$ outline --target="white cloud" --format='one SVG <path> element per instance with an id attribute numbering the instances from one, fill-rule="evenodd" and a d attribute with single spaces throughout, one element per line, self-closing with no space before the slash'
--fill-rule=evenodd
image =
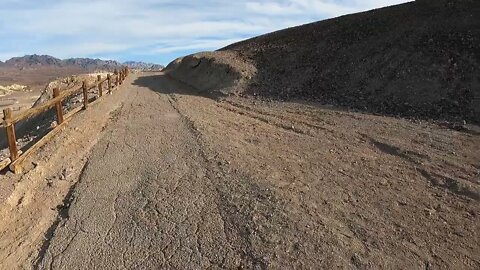
<path id="1" fill-rule="evenodd" d="M 215 0 L 191 1 L 159 0 L 91 0 L 77 1 L 69 0 L 49 1 L 27 0 L 19 1 L 1 0 L 0 19 L 0 59 L 8 57 L 14 52 L 35 53 L 47 53 L 59 57 L 117 55 L 137 55 L 136 50 L 143 50 L 139 53 L 169 54 L 186 51 L 214 49 L 226 45 L 230 42 L 296 25 L 345 14 L 403 2 L 406 0 L 248 0 L 231 1 Z"/>
<path id="2" fill-rule="evenodd" d="M 194 50 L 209 50 L 216 49 L 227 46 L 227 45 L 241 41 L 242 39 L 235 38 L 233 39 L 209 40 L 196 40 L 192 43 L 188 44 L 188 42 L 178 42 L 178 41 L 168 44 L 164 44 L 163 46 L 150 50 L 149 53 L 168 53 L 181 51 Z"/>
<path id="3" fill-rule="evenodd" d="M 248 9 L 256 13 L 276 16 L 283 16 L 307 14 L 312 15 L 316 15 L 337 16 L 343 14 L 352 13 L 358 10 L 354 8 L 339 4 L 330 1 L 310 0 L 289 0 L 282 3 L 273 1 L 269 2 L 248 2 L 246 5 Z"/>

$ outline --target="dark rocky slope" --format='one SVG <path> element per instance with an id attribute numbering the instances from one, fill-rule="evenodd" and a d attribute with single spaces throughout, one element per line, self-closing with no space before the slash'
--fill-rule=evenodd
<path id="1" fill-rule="evenodd" d="M 313 101 L 377 113 L 410 117 L 456 120 L 479 121 L 480 73 L 480 1 L 437 1 L 423 0 L 341 17 L 292 28 L 261 36 L 231 45 L 220 50 L 234 53 L 256 67 L 257 71 L 244 90 L 244 94 L 284 100 L 302 100 Z"/>
<path id="2" fill-rule="evenodd" d="M 351 107 L 372 112 L 434 118 L 454 118 L 478 121 L 478 102 L 473 101 L 480 96 L 480 1 L 440 1 L 433 5 L 428 1 L 420 1 L 342 17 L 284 30 L 228 46 L 222 50 L 233 50 L 254 62 L 258 70 L 255 83 L 249 88 L 248 93 L 257 93 L 264 96 L 286 99 L 304 99 Z"/>

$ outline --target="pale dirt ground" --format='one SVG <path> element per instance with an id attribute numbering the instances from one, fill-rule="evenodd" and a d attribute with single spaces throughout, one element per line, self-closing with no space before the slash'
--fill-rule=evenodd
<path id="1" fill-rule="evenodd" d="M 110 113 L 118 107 L 128 94 L 121 90 L 106 96 L 100 103 L 76 115 L 60 134 L 51 142 L 45 146 L 33 160 L 26 175 L 17 175 L 7 172 L 0 175 L 0 215 L 2 219 L 0 223 L 0 269 L 7 269 L 30 268 L 30 258 L 37 256 L 38 250 L 41 246 L 48 229 L 57 218 L 58 212 L 58 207 L 63 207 L 63 200 L 71 188 L 78 180 L 81 171 L 87 159 L 89 151 L 95 144 L 110 117 Z"/>
<path id="2" fill-rule="evenodd" d="M 26 85 L 29 87 L 28 91 L 13 91 L 9 93 L 4 95 L 0 95 L 0 117 L 4 118 L 3 117 L 3 109 L 8 107 L 13 109 L 14 113 L 31 107 L 45 90 L 47 88 L 51 92 L 55 84 L 55 88 L 57 86 L 62 90 L 71 87 L 75 84 L 70 84 L 60 83 L 71 77 L 70 76 L 63 78 L 58 78 L 48 83 L 39 84 L 34 82 L 32 84 Z M 103 79 L 107 76 L 107 72 L 100 72 L 96 73 L 92 73 L 77 75 L 74 76 L 77 84 L 81 84 L 82 80 L 87 79 L 89 83 L 93 83 L 96 79 L 96 75 L 101 75 Z M 42 80 L 48 79 L 47 77 Z M 39 77 L 41 76 L 37 75 Z"/>
<path id="3" fill-rule="evenodd" d="M 80 86 L 85 79 L 89 85 L 94 83 L 97 79 L 97 75 L 101 75 L 103 79 L 107 77 L 107 72 L 100 72 L 96 73 L 82 74 L 58 79 L 46 84 L 41 92 L 37 87 L 28 92 L 22 91 L 16 91 L 0 97 L 0 118 L 3 118 L 3 108 L 12 108 L 14 116 L 18 112 L 31 108 L 32 106 L 42 104 L 53 97 L 53 88 L 57 87 L 62 91 L 69 89 L 82 87 Z M 20 150 L 25 151 L 33 143 L 37 141 L 52 128 L 52 122 L 56 121 L 53 108 L 49 113 L 45 113 L 27 121 L 22 121 L 16 124 L 17 146 Z M 82 93 L 75 95 L 63 102 L 65 114 L 77 107 L 82 106 L 83 98 Z M 10 156 L 5 136 L 0 136 L 0 161 Z M 90 92 L 90 96 L 98 96 L 98 90 L 93 88 Z M 0 126 L 0 133 L 4 134 L 5 130 Z M 107 85 L 104 82 L 104 87 Z"/>
<path id="4" fill-rule="evenodd" d="M 14 113 L 31 107 L 36 100 L 37 100 L 41 93 L 41 91 L 37 90 L 35 91 L 27 92 L 19 91 L 13 92 L 7 95 L 0 96 L 0 117 L 4 118 L 3 117 L 3 109 L 8 107 L 13 109 Z"/>
<path id="5" fill-rule="evenodd" d="M 75 118 L 63 133 L 38 156 L 39 164 L 24 176 L 4 175 L 0 182 L 2 220 L 0 224 L 0 268 L 82 269 L 95 267 L 115 269 L 190 268 L 284 268 L 471 269 L 480 269 L 480 191 L 480 135 L 473 133 L 459 132 L 430 123 L 341 111 L 312 104 L 261 102 L 249 99 L 229 98 L 218 101 L 195 95 L 191 89 L 162 75 L 151 74 L 131 76 L 120 91 Z M 87 119 L 96 123 L 85 129 Z"/>

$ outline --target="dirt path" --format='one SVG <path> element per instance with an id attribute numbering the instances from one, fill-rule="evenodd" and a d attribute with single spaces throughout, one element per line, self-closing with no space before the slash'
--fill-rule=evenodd
<path id="1" fill-rule="evenodd" d="M 160 74 L 129 77 L 131 84 L 125 86 L 122 106 L 112 114 L 110 122 L 92 151 L 71 192 L 66 195 L 57 220 L 52 222 L 46 236 L 30 258 L 30 264 L 41 269 L 115 268 L 140 269 L 168 268 L 173 269 L 231 268 L 365 268 L 369 267 L 415 269 L 446 268 L 479 268 L 480 195 L 479 190 L 480 174 L 479 135 L 454 131 L 431 124 L 347 112 L 296 103 L 262 103 L 250 100 L 229 98 L 219 102 L 193 94 L 193 90 Z"/>
<path id="2" fill-rule="evenodd" d="M 144 87 L 133 86 L 129 89 L 131 97 L 118 112 L 115 122 L 93 152 L 77 186 L 69 212 L 64 214 L 65 221 L 57 230 L 43 258 L 39 262 L 44 267 L 72 269 L 77 267 L 98 268 L 141 268 L 152 269 L 159 266 L 173 268 L 201 268 L 225 265 L 234 266 L 241 257 L 229 246 L 218 202 L 219 198 L 212 181 L 214 167 L 207 161 L 198 142 L 196 133 L 191 125 L 172 105 L 171 97 L 154 92 Z"/>

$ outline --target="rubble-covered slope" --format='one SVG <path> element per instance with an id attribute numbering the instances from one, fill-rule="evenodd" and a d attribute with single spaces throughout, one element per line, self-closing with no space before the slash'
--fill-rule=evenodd
<path id="1" fill-rule="evenodd" d="M 424 0 L 341 17 L 283 30 L 234 44 L 220 50 L 218 58 L 224 53 L 232 53 L 255 67 L 255 73 L 240 93 L 284 100 L 308 100 L 382 114 L 438 119 L 480 121 L 480 72 L 480 2 L 464 0 L 452 1 L 434 1 Z M 222 75 L 212 68 L 209 77 L 216 78 Z M 188 82 L 189 72 L 184 69 L 182 80 Z"/>

